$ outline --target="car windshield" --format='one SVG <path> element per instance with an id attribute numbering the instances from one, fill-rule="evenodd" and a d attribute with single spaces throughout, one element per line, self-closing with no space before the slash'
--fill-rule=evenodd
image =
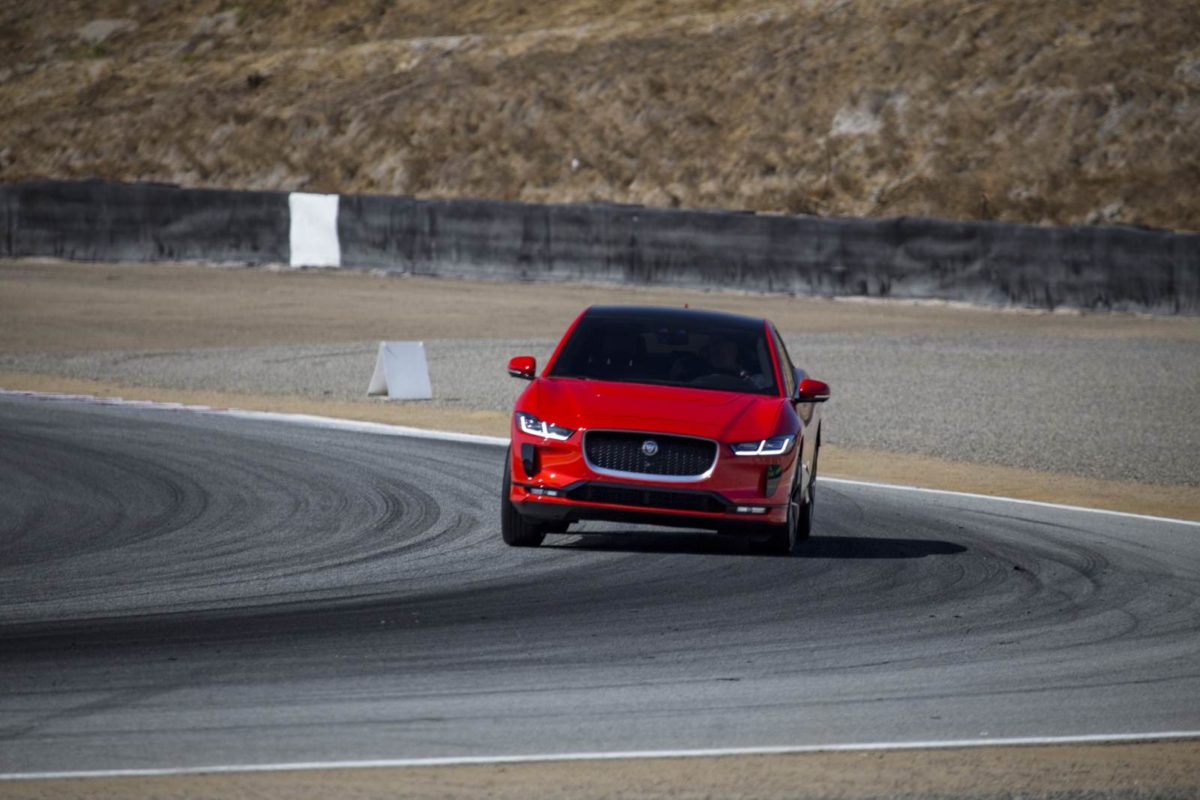
<path id="1" fill-rule="evenodd" d="M 579 322 L 548 372 L 551 376 L 676 386 L 762 394 L 776 394 L 776 383 L 765 328 L 751 324 L 715 324 L 709 319 L 663 323 L 650 318 L 586 316 Z"/>

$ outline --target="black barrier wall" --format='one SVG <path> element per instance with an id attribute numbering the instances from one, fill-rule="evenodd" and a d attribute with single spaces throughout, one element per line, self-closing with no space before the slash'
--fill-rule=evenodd
<path id="1" fill-rule="evenodd" d="M 428 200 L 383 196 L 341 196 L 337 225 L 343 266 L 381 269 L 411 274 L 524 280 L 587 281 L 695 287 L 723 287 L 804 294 L 947 299 L 989 304 L 1143 310 L 1165 313 L 1200 314 L 1200 234 L 1109 226 L 1042 227 L 992 222 L 960 222 L 919 218 L 867 219 L 796 217 L 733 212 L 668 210 L 618 205 L 543 205 L 481 200 Z M 0 186 L 0 228 L 5 234 L 1 255 L 109 260 L 194 259 L 215 261 L 284 262 L 289 261 L 287 193 L 196 190 L 141 184 L 47 182 Z"/>
<path id="2" fill-rule="evenodd" d="M 338 223 L 343 264 L 421 274 L 532 280 L 620 282 L 695 287 L 725 287 L 804 294 L 946 299 L 1021 306 L 1150 310 L 1162 313 L 1200 313 L 1200 236 L 1125 227 L 1039 227 L 990 222 L 960 222 L 914 218 L 876 219 L 830 219 L 723 212 L 665 210 L 613 205 L 536 205 L 491 201 L 426 201 L 376 196 L 342 197 Z"/>
<path id="3" fill-rule="evenodd" d="M 3 234 L 2 256 L 44 256 L 78 260 L 188 260 L 250 262 L 287 262 L 289 253 L 289 214 L 288 193 L 278 192 L 187 189 L 161 184 L 128 184 L 97 181 L 71 182 L 49 181 L 0 185 L 0 230 Z"/>

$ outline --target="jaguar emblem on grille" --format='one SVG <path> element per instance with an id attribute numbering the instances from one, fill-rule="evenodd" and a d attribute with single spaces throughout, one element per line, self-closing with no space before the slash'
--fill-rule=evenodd
<path id="1" fill-rule="evenodd" d="M 659 444 L 653 440 L 645 440 L 641 446 L 641 452 L 647 457 L 654 457 L 659 451 Z"/>

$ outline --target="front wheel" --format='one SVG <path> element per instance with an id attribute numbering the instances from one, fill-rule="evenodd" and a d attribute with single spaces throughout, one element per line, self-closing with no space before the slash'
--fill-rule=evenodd
<path id="1" fill-rule="evenodd" d="M 814 453 L 812 473 L 805 493 L 799 479 L 802 470 L 797 466 L 798 473 L 789 498 L 787 519 L 784 524 L 770 526 L 766 546 L 769 551 L 781 555 L 792 555 L 797 553 L 802 543 L 811 536 L 815 493 L 816 466 L 820 443 L 818 438 L 817 449 Z"/>
<path id="2" fill-rule="evenodd" d="M 800 487 L 796 486 L 793 491 L 789 501 L 787 519 L 783 525 L 770 525 L 765 548 L 768 552 L 780 555 L 792 555 L 796 553 L 801 542 L 809 537 L 811 530 L 811 503 L 803 502 Z"/>
<path id="3" fill-rule="evenodd" d="M 510 499 L 511 489 L 511 451 L 506 451 L 501 492 L 501 532 L 504 542 L 510 546 L 519 547 L 537 547 L 544 541 L 546 534 L 545 528 L 524 518 L 516 509 Z"/>
<path id="4" fill-rule="evenodd" d="M 813 458 L 807 494 L 808 499 L 807 506 L 806 522 L 801 526 L 800 533 L 802 540 L 811 537 L 813 512 L 815 505 L 815 496 L 819 457 L 821 446 L 821 439 L 820 432 L 818 432 Z"/>

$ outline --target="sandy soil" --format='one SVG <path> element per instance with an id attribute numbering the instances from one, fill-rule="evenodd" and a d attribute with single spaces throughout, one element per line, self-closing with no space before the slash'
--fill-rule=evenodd
<path id="1" fill-rule="evenodd" d="M 1200 796 L 1200 742 L 1196 740 L 1140 744 L 975 748 L 649 760 L 589 761 L 388 769 L 328 770 L 0 783 L 0 797 L 27 800 L 58 798 L 173 798 L 284 797 L 298 800 L 324 798 L 486 798 L 522 800 L 533 797 L 611 798 L 624 797 L 703 798 L 742 797 L 767 798 L 843 798 L 853 800 L 930 797 L 967 800 L 1079 798 L 1182 800 Z"/>

